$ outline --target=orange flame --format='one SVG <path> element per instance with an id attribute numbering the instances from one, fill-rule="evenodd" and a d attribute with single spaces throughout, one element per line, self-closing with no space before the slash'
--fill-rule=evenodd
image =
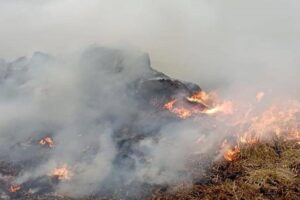
<path id="1" fill-rule="evenodd" d="M 237 160 L 239 156 L 240 152 L 240 150 L 239 146 L 235 145 L 234 148 L 230 147 L 232 146 L 228 144 L 227 140 L 224 140 L 221 146 L 221 147 L 223 154 L 224 159 L 231 162 Z"/>
<path id="2" fill-rule="evenodd" d="M 231 114 L 233 113 L 233 105 L 231 101 L 226 101 L 221 104 L 219 104 L 212 108 L 206 110 L 201 113 L 210 114 L 214 114 L 218 113 Z"/>
<path id="3" fill-rule="evenodd" d="M 274 103 L 266 109 L 262 111 L 262 107 L 261 106 L 257 108 L 251 104 L 235 104 L 234 114 L 224 118 L 216 118 L 217 120 L 221 120 L 222 124 L 226 124 L 228 125 L 225 132 L 233 132 L 236 139 L 235 144 L 228 144 L 226 139 L 221 146 L 221 151 L 225 160 L 232 161 L 238 159 L 240 152 L 240 146 L 244 144 L 248 144 L 252 145 L 260 142 L 274 139 L 274 137 L 282 139 L 286 141 L 290 140 L 294 141 L 298 144 L 300 144 L 300 101 L 286 98 L 280 103 Z M 204 113 L 209 115 L 222 112 L 228 114 L 233 114 L 233 103 L 228 101 L 224 101 L 220 104 L 211 102 L 209 94 L 203 93 L 202 93 L 186 98 L 190 101 L 200 103 L 206 105 L 206 109 L 199 111 L 199 110 L 193 113 Z M 265 94 L 263 92 L 259 92 L 256 96 L 257 102 L 261 101 Z M 208 106 L 213 105 L 215 106 Z"/>
<path id="4" fill-rule="evenodd" d="M 258 115 L 251 116 L 247 115 L 245 119 L 240 121 L 236 124 L 239 131 L 238 136 L 240 140 L 239 142 L 251 144 L 256 143 L 261 140 L 267 138 L 271 136 L 275 136 L 287 140 L 300 140 L 300 123 L 298 117 L 300 113 L 300 103 L 298 102 L 285 100 L 287 101 L 283 104 L 274 104 L 262 113 Z"/>
<path id="5" fill-rule="evenodd" d="M 55 178 L 59 180 L 70 180 L 73 175 L 73 174 L 70 170 L 66 164 L 64 165 L 63 166 L 59 168 L 55 168 L 51 173 L 50 176 Z"/>
<path id="6" fill-rule="evenodd" d="M 42 139 L 39 141 L 39 144 L 43 145 L 47 145 L 48 147 L 52 148 L 54 144 L 53 139 L 50 137 L 46 137 Z"/>
<path id="7" fill-rule="evenodd" d="M 21 188 L 21 186 L 17 184 L 13 184 L 12 186 L 11 184 L 8 190 L 9 192 L 14 193 L 20 190 Z"/>
<path id="8" fill-rule="evenodd" d="M 178 102 L 178 98 L 165 103 L 164 108 L 175 114 L 179 117 L 185 119 L 191 117 L 192 115 L 199 114 L 207 114 L 209 115 L 218 113 L 231 114 L 233 111 L 232 106 L 232 102 L 228 101 L 223 102 L 219 104 L 213 104 L 213 100 L 217 97 L 216 96 L 215 94 L 208 94 L 202 91 L 195 93 L 189 97 L 186 97 L 185 100 L 191 104 L 186 104 L 179 102 L 177 106 L 176 103 Z"/>
<path id="9" fill-rule="evenodd" d="M 211 96 L 203 91 L 199 91 L 199 92 L 194 93 L 192 96 L 188 97 L 185 98 L 190 102 L 192 102 L 202 104 L 208 107 L 209 107 L 208 105 L 211 100 Z"/>
<path id="10" fill-rule="evenodd" d="M 224 154 L 224 158 L 228 161 L 233 161 L 237 159 L 239 155 L 240 151 L 240 149 L 237 145 L 233 148 L 225 150 Z"/>
<path id="11" fill-rule="evenodd" d="M 189 117 L 193 114 L 192 110 L 189 110 L 183 107 L 176 107 L 174 106 L 177 100 L 173 100 L 169 102 L 167 102 L 164 106 L 164 108 L 168 110 L 173 113 L 174 113 L 179 117 L 185 119 Z"/>

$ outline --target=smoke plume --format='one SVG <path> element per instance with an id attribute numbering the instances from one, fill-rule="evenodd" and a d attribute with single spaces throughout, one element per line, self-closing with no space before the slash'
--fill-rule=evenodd
<path id="1" fill-rule="evenodd" d="M 19 184 L 27 183 L 39 193 L 43 186 L 29 182 L 41 180 L 55 168 L 68 165 L 74 173 L 70 182 L 62 182 L 54 186 L 53 190 L 77 197 L 100 192 L 104 193 L 131 185 L 152 184 L 171 184 L 178 181 L 188 181 L 192 179 L 187 170 L 187 160 L 193 151 L 197 155 L 215 151 L 218 144 L 228 132 L 222 130 L 223 123 L 218 124 L 218 129 L 212 131 L 209 118 L 189 119 L 183 121 L 166 117 L 164 111 L 153 109 L 149 106 L 159 96 L 165 100 L 170 96 L 174 97 L 186 95 L 185 91 L 201 90 L 197 85 L 183 82 L 187 89 L 180 88 L 170 95 L 164 84 L 152 86 L 152 81 L 172 82 L 170 88 L 174 87 L 172 79 L 157 71 L 161 71 L 175 78 L 194 82 L 200 85 L 201 89 L 218 91 L 224 99 L 255 102 L 255 93 L 264 91 L 266 98 L 265 105 L 269 101 L 281 101 L 288 96 L 299 96 L 299 34 L 300 29 L 298 25 L 300 3 L 294 0 L 286 1 L 253 0 L 248 2 L 231 1 L 181 0 L 149 1 L 93 0 L 87 2 L 66 0 L 36 1 L 2 0 L 0 4 L 0 58 L 0 106 L 0 154 L 2 159 L 22 165 L 24 170 L 16 177 Z M 54 139 L 54 147 L 49 150 L 38 145 L 39 140 L 48 136 Z M 206 141 L 204 145 L 194 144 L 200 137 Z M 90 45 L 88 49 L 78 50 Z"/>

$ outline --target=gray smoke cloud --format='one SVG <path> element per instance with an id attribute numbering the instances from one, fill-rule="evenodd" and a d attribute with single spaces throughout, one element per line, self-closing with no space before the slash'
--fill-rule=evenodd
<path id="1" fill-rule="evenodd" d="M 143 78 L 151 78 L 153 74 L 149 68 L 149 58 L 134 47 L 150 53 L 152 65 L 157 69 L 177 78 L 195 82 L 205 89 L 219 90 L 224 97 L 249 99 L 254 97 L 255 93 L 261 90 L 272 91 L 274 96 L 281 97 L 286 94 L 299 95 L 299 34 L 300 28 L 298 24 L 300 4 L 297 0 L 284 1 L 256 0 L 241 2 L 236 0 L 224 1 L 190 0 L 184 1 L 176 0 L 152 1 L 91 0 L 87 2 L 76 0 L 21 1 L 17 0 L 1 0 L 0 5 L 0 57 L 4 58 L 0 62 L 0 127 L 1 133 L 0 148 L 3 156 L 15 162 L 44 158 L 19 177 L 17 181 L 22 182 L 45 175 L 54 168 L 65 163 L 74 167 L 76 174 L 71 182 L 59 184 L 57 190 L 76 196 L 90 194 L 101 188 L 116 187 L 118 181 L 127 184 L 137 181 L 152 183 L 171 183 L 188 177 L 180 175 L 186 168 L 186 157 L 192 152 L 209 152 L 222 137 L 223 133 L 205 135 L 204 119 L 200 123 L 191 121 L 169 123 L 155 131 L 156 124 L 162 124 L 161 117 L 154 118 L 140 107 L 141 102 L 133 97 L 132 83 Z M 55 147 L 48 153 L 29 143 L 50 134 L 55 142 Z M 135 139 L 135 131 L 141 129 L 149 134 L 155 132 L 156 137 L 143 137 L 132 145 L 124 141 L 124 133 Z M 90 44 L 98 44 L 121 49 L 130 45 L 129 49 L 115 50 L 103 48 L 91 48 L 82 52 L 78 50 Z M 206 145 L 192 145 L 200 137 L 206 137 Z M 137 127 L 128 127 L 124 128 L 124 124 L 132 124 L 133 120 Z M 51 54 L 36 53 L 31 56 L 34 51 L 42 51 Z M 119 152 L 134 152 L 128 156 Z M 24 55 L 28 56 L 15 60 L 15 58 Z"/>
<path id="2" fill-rule="evenodd" d="M 29 54 L 35 51 L 44 51 L 55 55 L 78 49 L 90 44 L 110 45 L 129 44 L 149 52 L 152 58 L 153 65 L 171 76 L 195 82 L 206 88 L 219 88 L 226 83 L 238 82 L 248 84 L 273 84 L 291 86 L 299 84 L 295 80 L 299 71 L 299 59 L 297 53 L 299 49 L 299 28 L 298 24 L 300 3 L 295 0 L 283 1 L 257 0 L 242 2 L 235 0 L 225 1 L 189 0 L 184 2 L 179 0 L 149 1 L 93 0 L 83 3 L 77 0 L 55 0 L 37 1 L 2 0 L 0 10 L 1 38 L 0 56 L 10 59 Z"/>
<path id="3" fill-rule="evenodd" d="M 166 94 L 145 90 L 143 85 L 150 81 L 150 84 L 162 75 L 151 68 L 148 55 L 135 49 L 115 49 L 100 47 L 91 47 L 80 54 L 58 58 L 39 52 L 35 53 L 29 58 L 23 57 L 11 62 L 2 61 L 0 69 L 3 73 L 0 86 L 1 90 L 0 101 L 1 159 L 17 164 L 21 164 L 23 168 L 16 180 L 17 183 L 26 185 L 31 181 L 36 181 L 43 177 L 48 177 L 53 169 L 68 165 L 73 174 L 72 181 L 62 182 L 55 186 L 57 192 L 77 197 L 91 194 L 95 192 L 105 192 L 137 183 L 157 184 L 174 183 L 180 180 L 190 180 L 189 174 L 180 174 L 187 169 L 186 162 L 191 152 L 207 152 L 217 140 L 215 136 L 207 139 L 207 143 L 204 147 L 196 144 L 197 139 L 201 136 L 206 137 L 196 121 L 187 120 L 185 121 L 171 120 L 163 114 L 168 112 L 148 107 L 152 101 L 140 95 L 144 93 L 155 98 Z M 54 143 L 53 148 L 43 148 L 37 141 L 47 136 L 53 137 Z M 43 184 L 31 185 L 31 189 L 38 192 L 43 188 Z M 130 195 L 137 194 L 140 189 L 135 189 Z M 168 86 L 167 90 L 174 90 Z"/>

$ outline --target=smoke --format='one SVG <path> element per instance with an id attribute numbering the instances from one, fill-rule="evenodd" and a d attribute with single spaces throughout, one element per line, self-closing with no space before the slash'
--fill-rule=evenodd
<path id="1" fill-rule="evenodd" d="M 299 86 L 299 28 L 298 24 L 300 3 L 294 0 L 286 1 L 253 0 L 248 2 L 231 1 L 181 0 L 150 1 L 92 0 L 87 2 L 68 0 L 37 1 L 1 0 L 0 5 L 0 57 L 4 58 L 0 63 L 0 125 L 1 137 L 0 144 L 1 156 L 16 163 L 35 160 L 34 165 L 27 168 L 17 179 L 21 183 L 46 175 L 54 168 L 67 163 L 76 173 L 71 182 L 60 183 L 56 190 L 76 196 L 84 195 L 103 190 L 112 190 L 121 185 L 131 185 L 134 181 L 152 184 L 171 183 L 188 179 L 189 174 L 185 174 L 187 157 L 192 152 L 205 153 L 210 152 L 225 133 L 220 130 L 211 135 L 204 125 L 208 119 L 201 119 L 201 127 L 198 121 L 187 120 L 183 122 L 166 122 L 162 116 L 153 113 L 136 94 L 140 80 L 156 77 L 147 55 L 138 51 L 135 47 L 149 53 L 152 64 L 155 68 L 177 78 L 198 83 L 203 88 L 209 90 L 217 90 L 226 98 L 252 99 L 259 90 L 282 99 L 286 94 L 298 96 Z M 48 151 L 36 145 L 37 140 L 48 135 L 52 136 L 56 147 Z M 118 48 L 123 50 L 92 47 L 86 51 L 78 52 L 83 47 L 94 43 Z M 49 52 L 52 56 L 40 53 L 14 60 L 17 57 L 30 54 L 37 51 Z M 205 137 L 206 145 L 193 145 L 200 137 Z M 123 48 L 130 46 L 129 50 Z"/>
<path id="2" fill-rule="evenodd" d="M 0 116 L 1 144 L 1 159 L 23 166 L 16 180 L 17 183 L 25 185 L 38 192 L 42 191 L 44 183 L 32 185 L 31 181 L 36 181 L 51 174 L 53 169 L 68 165 L 72 173 L 72 181 L 62 182 L 54 187 L 56 191 L 76 197 L 91 194 L 95 192 L 109 192 L 137 183 L 157 184 L 172 183 L 181 180 L 189 180 L 189 174 L 182 174 L 186 169 L 186 160 L 191 151 L 204 151 L 212 147 L 216 139 L 211 138 L 205 147 L 196 146 L 195 142 L 203 133 L 196 123 L 189 120 L 181 122 L 163 115 L 164 111 L 160 111 L 149 104 L 152 98 L 160 98 L 167 94 L 154 91 L 165 86 L 166 91 L 176 93 L 176 87 L 162 85 L 154 79 L 166 76 L 151 68 L 148 55 L 134 49 L 115 49 L 99 47 L 91 47 L 81 53 L 61 58 L 57 58 L 40 52 L 35 53 L 29 58 L 23 57 L 11 62 L 2 61 L 1 68 L 3 75 L 1 79 L 0 107 L 2 111 Z M 53 148 L 46 148 L 38 144 L 38 140 L 50 135 L 54 142 Z M 130 195 L 137 194 L 140 190 L 135 190 Z"/>
<path id="3" fill-rule="evenodd" d="M 299 15 L 299 2 L 295 0 L 283 1 L 258 0 L 243 2 L 232 0 L 224 2 L 219 0 L 208 1 L 204 0 L 191 0 L 185 1 L 175 0 L 166 0 L 158 2 L 148 1 L 135 1 L 126 2 L 118 0 L 94 0 L 87 2 L 63 0 L 35 1 L 2 0 L 0 9 L 1 31 L 0 43 L 1 41 L 0 56 L 11 59 L 20 56 L 27 55 L 35 51 L 44 51 L 55 55 L 81 48 L 89 44 L 112 45 L 129 44 L 150 53 L 153 64 L 161 71 L 178 78 L 195 82 L 206 88 L 219 88 L 223 85 L 233 83 L 273 85 L 289 88 L 298 84 L 296 80 L 299 73 L 299 61 L 297 53 L 299 49 L 298 23 Z"/>

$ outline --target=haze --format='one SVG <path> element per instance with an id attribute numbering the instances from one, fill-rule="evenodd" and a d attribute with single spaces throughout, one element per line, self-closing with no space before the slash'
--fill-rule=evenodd
<path id="1" fill-rule="evenodd" d="M 165 0 L 161 1 L 141 0 L 124 1 L 120 0 L 91 0 L 87 1 L 71 0 L 0 0 L 0 57 L 5 59 L 12 60 L 20 56 L 30 55 L 35 51 L 43 51 L 54 55 L 58 55 L 81 50 L 92 44 L 111 46 L 132 46 L 150 54 L 153 66 L 169 75 L 178 78 L 196 82 L 207 88 L 219 88 L 228 83 L 236 82 L 248 84 L 285 85 L 286 89 L 298 84 L 296 80 L 299 73 L 299 64 L 300 40 L 299 36 L 300 26 L 298 22 L 300 15 L 299 10 L 300 2 L 295 0 L 253 0 L 249 1 L 229 0 L 225 1 L 217 0 Z"/>

